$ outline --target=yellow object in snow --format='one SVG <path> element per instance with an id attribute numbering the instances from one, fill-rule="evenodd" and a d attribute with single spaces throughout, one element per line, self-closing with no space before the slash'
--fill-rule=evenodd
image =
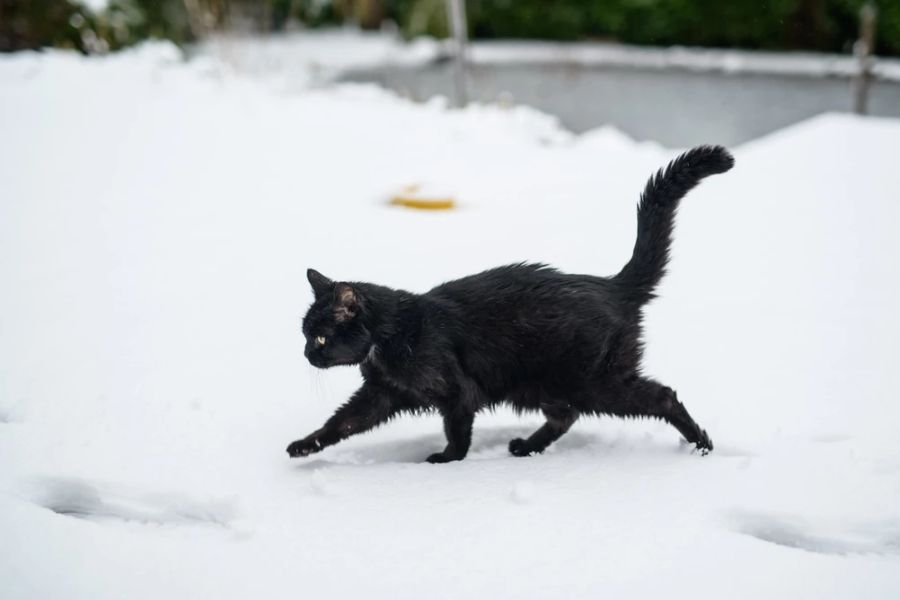
<path id="1" fill-rule="evenodd" d="M 391 198 L 390 204 L 395 205 L 418 209 L 433 210 L 451 209 L 455 207 L 455 199 L 449 196 L 434 196 L 420 193 L 420 185 L 412 185 L 403 188 L 400 193 Z"/>

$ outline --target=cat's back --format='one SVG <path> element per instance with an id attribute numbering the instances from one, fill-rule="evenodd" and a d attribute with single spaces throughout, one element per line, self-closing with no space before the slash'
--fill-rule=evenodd
<path id="1" fill-rule="evenodd" d="M 427 292 L 427 296 L 459 302 L 465 305 L 486 305 L 514 301 L 521 302 L 525 300 L 536 302 L 543 300 L 558 300 L 564 295 L 580 297 L 611 295 L 613 291 L 609 281 L 604 278 L 585 275 L 565 274 L 547 265 L 539 263 L 516 263 L 495 268 L 444 283 Z"/>
<path id="2" fill-rule="evenodd" d="M 544 264 L 519 263 L 500 267 L 445 283 L 430 291 L 425 295 L 452 307 L 458 318 L 471 327 L 486 327 L 497 333 L 529 335 L 544 329 L 584 326 L 583 321 L 598 323 L 617 319 L 619 304 L 615 291 L 608 279 L 586 275 L 566 274 Z M 548 332 L 540 331 L 544 338 Z"/>
<path id="3" fill-rule="evenodd" d="M 429 291 L 427 295 L 457 299 L 465 299 L 474 292 L 491 292 L 497 294 L 519 293 L 525 291 L 536 291 L 546 286 L 561 283 L 567 276 L 547 265 L 538 263 L 517 263 L 493 268 L 479 273 L 467 276 L 441 284 Z"/>

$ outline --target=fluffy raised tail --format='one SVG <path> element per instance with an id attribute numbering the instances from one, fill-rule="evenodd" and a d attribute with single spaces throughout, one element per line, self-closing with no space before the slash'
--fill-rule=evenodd
<path id="1" fill-rule="evenodd" d="M 642 194 L 637 208 L 638 224 L 637 238 L 631 259 L 614 279 L 632 302 L 643 304 L 654 297 L 654 290 L 664 275 L 669 256 L 674 219 L 680 200 L 706 176 L 727 172 L 734 166 L 734 159 L 726 149 L 720 146 L 699 146 L 682 154 L 649 179 Z"/>

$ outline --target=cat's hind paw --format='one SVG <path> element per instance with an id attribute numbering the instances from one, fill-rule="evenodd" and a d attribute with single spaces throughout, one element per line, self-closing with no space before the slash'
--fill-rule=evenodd
<path id="1" fill-rule="evenodd" d="M 509 442 L 508 450 L 513 456 L 522 457 L 531 455 L 534 452 L 525 439 L 519 438 L 515 438 Z"/>
<path id="2" fill-rule="evenodd" d="M 713 450 L 713 443 L 708 435 L 705 430 L 701 430 L 700 439 L 696 443 L 696 448 L 699 452 L 701 456 L 705 456 Z"/>

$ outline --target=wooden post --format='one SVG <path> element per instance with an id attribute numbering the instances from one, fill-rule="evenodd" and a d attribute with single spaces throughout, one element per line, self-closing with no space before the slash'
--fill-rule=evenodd
<path id="1" fill-rule="evenodd" d="M 854 83 L 854 112 L 863 115 L 867 113 L 868 93 L 872 78 L 872 71 L 873 61 L 872 54 L 874 50 L 875 39 L 877 10 L 874 4 L 870 1 L 863 4 L 860 10 L 860 29 L 859 38 L 854 45 L 854 53 L 858 59 L 859 67 Z"/>
<path id="2" fill-rule="evenodd" d="M 205 13 L 200 4 L 199 0 L 183 0 L 183 2 L 188 19 L 188 23 L 192 34 L 196 40 L 201 40 L 206 36 L 205 17 Z"/>
<path id="3" fill-rule="evenodd" d="M 468 102 L 467 75 L 466 58 L 468 37 L 467 32 L 467 21 L 465 7 L 465 0 L 446 0 L 446 4 L 451 33 L 454 40 L 454 80 L 455 102 L 458 107 L 464 107 Z"/>

